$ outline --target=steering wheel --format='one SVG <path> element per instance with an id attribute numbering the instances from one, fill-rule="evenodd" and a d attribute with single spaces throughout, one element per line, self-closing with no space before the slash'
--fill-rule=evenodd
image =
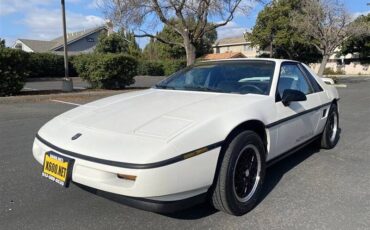
<path id="1" fill-rule="evenodd" d="M 242 91 L 240 92 L 247 91 L 247 93 L 251 92 L 252 93 L 257 93 L 264 94 L 264 91 L 262 89 L 255 85 L 244 85 L 239 88 L 239 90 Z"/>

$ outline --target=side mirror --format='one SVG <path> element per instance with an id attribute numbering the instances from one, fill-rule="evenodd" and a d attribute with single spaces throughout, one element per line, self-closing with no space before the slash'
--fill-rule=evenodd
<path id="1" fill-rule="evenodd" d="M 283 91 L 282 102 L 285 105 L 283 106 L 287 106 L 291 103 L 289 102 L 298 101 L 305 101 L 307 100 L 306 95 L 302 92 L 297 90 L 287 89 Z"/>

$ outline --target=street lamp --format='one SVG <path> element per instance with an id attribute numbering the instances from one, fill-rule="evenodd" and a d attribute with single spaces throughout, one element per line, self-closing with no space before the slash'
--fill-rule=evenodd
<path id="1" fill-rule="evenodd" d="M 69 78 L 68 58 L 67 43 L 66 21 L 65 10 L 65 0 L 61 0 L 62 14 L 63 33 L 64 45 L 64 60 L 65 76 L 62 82 L 62 91 L 64 91 L 69 92 L 73 90 L 73 83 L 71 78 Z"/>

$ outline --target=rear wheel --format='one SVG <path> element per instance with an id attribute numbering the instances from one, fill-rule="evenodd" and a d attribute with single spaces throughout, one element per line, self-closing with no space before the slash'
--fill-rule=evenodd
<path id="1" fill-rule="evenodd" d="M 227 148 L 221 165 L 220 170 L 212 195 L 212 200 L 213 206 L 217 209 L 233 215 L 242 215 L 248 212 L 256 205 L 261 189 L 265 174 L 265 149 L 261 139 L 254 131 L 244 131 L 237 135 L 229 144 Z"/>
<path id="2" fill-rule="evenodd" d="M 339 138 L 339 118 L 337 106 L 336 104 L 332 104 L 330 109 L 329 112 L 325 128 L 324 129 L 321 140 L 321 147 L 327 149 L 331 149 L 335 147 L 338 142 Z"/>

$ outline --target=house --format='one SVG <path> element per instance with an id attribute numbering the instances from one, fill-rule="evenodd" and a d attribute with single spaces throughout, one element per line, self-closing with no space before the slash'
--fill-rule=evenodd
<path id="1" fill-rule="evenodd" d="M 239 52 L 228 52 L 224 53 L 219 53 L 207 54 L 202 57 L 203 60 L 216 60 L 221 59 L 238 58 L 244 58 L 246 57 L 243 53 Z"/>
<path id="2" fill-rule="evenodd" d="M 241 53 L 246 57 L 250 58 L 259 56 L 260 55 L 266 51 L 260 51 L 257 47 L 253 47 L 251 46 L 251 42 L 246 41 L 246 40 L 243 35 L 236 37 L 224 38 L 216 41 L 213 45 L 213 53 L 217 54 L 220 53 L 225 53 L 229 52 L 236 53 Z"/>
<path id="3" fill-rule="evenodd" d="M 70 33 L 67 34 L 67 42 L 68 52 L 71 54 L 88 53 L 93 51 L 96 46 L 98 39 L 99 34 L 103 31 L 107 31 L 107 26 L 100 26 L 82 31 Z M 26 39 L 18 39 L 12 47 L 16 49 L 20 49 L 27 52 L 36 52 L 40 53 L 45 52 L 62 53 L 64 49 L 63 36 L 61 36 L 49 41 Z"/>

